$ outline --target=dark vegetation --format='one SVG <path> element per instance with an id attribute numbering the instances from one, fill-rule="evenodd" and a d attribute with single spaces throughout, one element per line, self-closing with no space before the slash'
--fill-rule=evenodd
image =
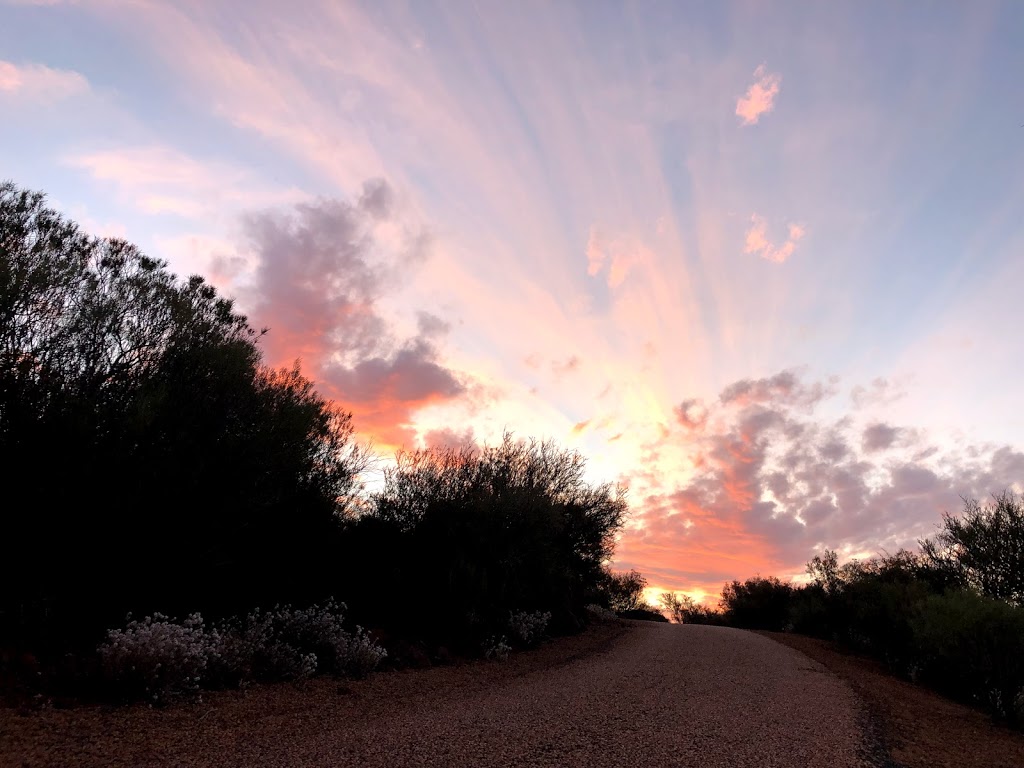
<path id="1" fill-rule="evenodd" d="M 878 658 L 892 673 L 927 685 L 955 699 L 986 709 L 994 718 L 1015 727 L 1024 726 L 1024 499 L 1005 491 L 986 504 L 967 499 L 961 516 L 944 514 L 940 533 L 920 543 L 920 551 L 904 551 L 840 565 L 836 552 L 827 551 L 807 564 L 809 583 L 800 585 L 760 576 L 724 585 L 719 611 L 692 611 L 669 594 L 662 599 L 676 621 L 724 624 L 748 629 L 790 631 L 830 640 L 846 648 Z"/>
<path id="2" fill-rule="evenodd" d="M 270 647 L 296 669 L 307 669 L 314 649 L 335 655 L 366 636 L 341 630 L 341 610 L 284 608 L 272 621 L 254 609 L 281 604 L 333 606 L 334 594 L 348 601 L 348 617 L 372 628 L 377 637 L 427 655 L 443 649 L 501 653 L 511 643 L 581 628 L 588 604 L 608 605 L 606 563 L 627 509 L 621 489 L 586 484 L 582 456 L 547 443 L 512 440 L 478 450 L 436 450 L 402 454 L 377 494 L 363 494 L 359 480 L 371 457 L 354 439 L 353 417 L 322 398 L 298 368 L 273 370 L 262 363 L 259 332 L 200 276 L 180 280 L 125 240 L 92 238 L 46 205 L 43 195 L 0 184 L 0 457 L 6 496 L 0 518 L 0 674 L 65 679 L 96 671 L 96 648 L 127 616 L 165 615 L 134 627 L 132 638 L 161 636 L 205 669 L 209 647 L 248 647 L 243 667 L 249 670 Z M 194 611 L 218 625 L 215 632 L 183 618 Z M 118 662 L 133 665 L 125 651 Z"/>

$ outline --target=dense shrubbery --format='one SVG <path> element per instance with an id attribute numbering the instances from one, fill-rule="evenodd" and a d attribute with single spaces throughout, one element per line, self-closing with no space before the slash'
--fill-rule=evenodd
<path id="1" fill-rule="evenodd" d="M 512 646 L 534 645 L 547 633 L 579 629 L 588 617 L 584 605 L 600 601 L 606 563 L 627 509 L 621 489 L 584 483 L 582 456 L 545 443 L 512 440 L 480 450 L 435 450 L 400 455 L 379 493 L 360 497 L 359 479 L 368 454 L 354 444 L 352 418 L 320 397 L 297 369 L 270 370 L 262 364 L 258 332 L 198 275 L 182 281 L 126 241 L 92 238 L 45 205 L 44 196 L 0 183 L 0 465 L 33 506 L 4 505 L 0 536 L 9 543 L 0 562 L 0 675 L 8 675 L 14 662 L 32 672 L 73 657 L 75 680 L 102 666 L 124 696 L 185 693 L 196 685 L 237 685 L 247 680 L 301 678 L 314 670 L 357 675 L 378 663 L 381 651 L 360 631 L 346 632 L 334 603 L 309 611 L 252 609 L 259 604 L 309 604 L 333 593 L 346 595 L 357 618 L 396 644 L 501 656 Z M 130 611 L 148 618 L 109 634 L 97 658 L 96 643 Z M 212 619 L 212 630 L 196 614 L 180 623 L 165 618 L 195 611 Z"/>
<path id="2" fill-rule="evenodd" d="M 942 531 L 933 538 L 922 542 L 921 552 L 904 551 L 839 566 L 837 554 L 829 551 L 807 563 L 811 582 L 802 587 L 760 578 L 725 585 L 722 596 L 723 619 L 734 626 L 771 630 L 788 629 L 833 640 L 882 660 L 892 672 L 927 684 L 955 698 L 982 706 L 997 718 L 1013 724 L 1024 724 L 1024 608 L 1020 605 L 1024 579 L 1024 502 L 1012 493 L 1002 493 L 989 506 L 967 499 L 963 518 L 944 514 Z"/>
<path id="3" fill-rule="evenodd" d="M 387 655 L 358 625 L 352 633 L 342 628 L 344 605 L 332 601 L 304 609 L 282 606 L 266 613 L 257 609 L 241 620 L 224 621 L 208 629 L 200 614 L 192 614 L 180 623 L 160 614 L 129 622 L 124 630 L 110 630 L 98 650 L 105 684 L 104 694 L 124 701 L 145 700 L 160 703 L 207 688 L 238 687 L 254 681 L 301 680 L 318 673 L 359 678 L 372 671 Z"/>
<path id="4" fill-rule="evenodd" d="M 359 593 L 352 596 L 353 609 L 371 625 L 387 623 L 430 644 L 454 645 L 469 650 L 496 632 L 506 632 L 509 612 L 526 609 L 549 613 L 553 631 L 575 631 L 585 620 L 584 607 L 598 590 L 605 574 L 601 567 L 611 554 L 614 535 L 627 513 L 622 491 L 607 485 L 592 487 L 583 480 L 584 461 L 578 453 L 561 450 L 549 443 L 516 441 L 508 434 L 499 445 L 475 449 L 442 448 L 399 455 L 397 465 L 386 472 L 382 490 L 371 496 L 366 510 L 346 525 L 338 564 L 347 583 L 360 583 Z M 395 595 L 403 595 L 399 611 L 392 604 Z"/>
<path id="5" fill-rule="evenodd" d="M 147 257 L 125 241 L 91 238 L 45 205 L 43 195 L 20 191 L 7 182 L 0 187 L 0 467 L 30 508 L 5 503 L 0 536 L 9 543 L 0 562 L 0 642 L 45 647 L 94 644 L 97 635 L 131 611 L 227 615 L 269 602 L 323 598 L 338 515 L 353 492 L 364 454 L 353 447 L 351 419 L 320 398 L 297 370 L 273 371 L 261 366 L 257 332 L 199 276 L 179 282 L 161 262 Z"/>

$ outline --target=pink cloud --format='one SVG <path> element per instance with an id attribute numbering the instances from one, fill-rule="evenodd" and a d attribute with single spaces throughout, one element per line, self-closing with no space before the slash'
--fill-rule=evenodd
<path id="1" fill-rule="evenodd" d="M 408 243 L 397 251 L 382 245 L 375 236 L 378 223 L 395 224 L 390 187 L 380 179 L 365 182 L 362 195 L 354 202 L 326 200 L 296 205 L 291 212 L 266 212 L 249 216 L 245 226 L 257 265 L 246 301 L 255 325 L 270 327 L 263 348 L 271 365 L 288 365 L 298 358 L 305 372 L 314 379 L 320 392 L 354 414 L 356 428 L 380 445 L 394 448 L 415 444 L 414 413 L 423 407 L 451 401 L 467 394 L 468 378 L 448 368 L 441 359 L 437 343 L 448 331 L 446 322 L 428 313 L 417 313 L 417 334 L 406 339 L 396 335 L 378 304 L 390 287 L 424 258 L 421 234 L 409 233 Z"/>
<path id="2" fill-rule="evenodd" d="M 808 381 L 790 370 L 764 379 L 738 381 L 722 389 L 718 400 L 697 415 L 698 400 L 686 400 L 675 410 L 682 427 L 649 446 L 653 467 L 646 475 L 685 479 L 654 484 L 642 471 L 634 474 L 635 510 L 633 524 L 623 534 L 616 555 L 617 567 L 639 567 L 659 589 L 718 591 L 725 581 L 757 574 L 786 576 L 801 573 L 804 563 L 826 546 L 852 555 L 916 546 L 919 539 L 933 534 L 943 511 L 958 512 L 962 496 L 979 498 L 1012 486 L 1024 471 L 1024 454 L 1008 446 L 967 446 L 944 451 L 926 443 L 922 432 L 875 421 L 860 425 L 850 417 L 828 419 L 818 415 L 820 405 L 839 393 L 838 380 Z"/>
<path id="3" fill-rule="evenodd" d="M 756 214 L 751 215 L 751 226 L 745 237 L 745 252 L 758 255 L 762 258 L 775 263 L 783 263 L 794 253 L 798 241 L 804 237 L 806 230 L 804 226 L 792 223 L 788 225 L 788 237 L 782 244 L 777 246 L 767 238 L 767 223 L 764 218 Z"/>
<path id="4" fill-rule="evenodd" d="M 748 87 L 746 94 L 737 100 L 735 114 L 740 117 L 744 125 L 750 125 L 757 124 L 762 115 L 773 110 L 775 98 L 779 92 L 781 80 L 781 75 L 767 72 L 765 64 L 761 64 L 754 72 L 755 82 Z"/>
<path id="5" fill-rule="evenodd" d="M 617 288 L 623 283 L 629 273 L 638 265 L 649 259 L 649 252 L 641 243 L 630 242 L 623 238 L 606 238 L 595 230 L 591 230 L 586 250 L 588 266 L 588 275 L 595 276 L 607 269 L 607 283 L 610 288 Z"/>
<path id="6" fill-rule="evenodd" d="M 55 69 L 38 64 L 30 64 L 18 65 L 8 61 L 0 60 L 0 94 L 8 94 L 42 103 L 50 103 L 90 91 L 90 87 L 86 78 L 77 72 Z"/>

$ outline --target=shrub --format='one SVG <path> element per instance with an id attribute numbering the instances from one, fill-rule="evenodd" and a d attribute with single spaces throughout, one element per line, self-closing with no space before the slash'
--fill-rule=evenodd
<path id="1" fill-rule="evenodd" d="M 585 610 L 589 618 L 594 621 L 603 622 L 614 620 L 618 618 L 617 614 L 613 611 L 603 606 L 593 603 L 585 606 Z"/>
<path id="2" fill-rule="evenodd" d="M 530 646 L 539 642 L 543 637 L 551 616 L 550 612 L 544 612 L 538 611 L 531 613 L 523 611 L 510 612 L 508 626 L 514 637 L 525 645 Z"/>
<path id="3" fill-rule="evenodd" d="M 109 690 L 123 700 L 143 698 L 158 701 L 197 691 L 200 686 L 209 688 L 240 687 L 252 681 L 299 681 L 320 673 L 363 678 L 386 657 L 386 652 L 358 625 L 351 633 L 342 627 L 344 604 L 332 600 L 300 610 L 281 605 L 272 611 L 254 610 L 241 619 L 229 619 L 208 630 L 199 614 L 193 614 L 179 624 L 161 614 L 130 622 L 125 630 L 111 630 L 98 651 Z"/>
<path id="4" fill-rule="evenodd" d="M 578 630 L 584 607 L 602 577 L 602 564 L 611 556 L 615 535 L 627 512 L 623 491 L 610 485 L 590 486 L 584 479 L 585 460 L 576 452 L 561 450 L 550 442 L 516 441 L 507 434 L 499 445 L 480 448 L 443 448 L 400 454 L 396 465 L 385 472 L 383 488 L 371 497 L 362 513 L 348 521 L 339 556 L 343 580 L 366 582 L 365 573 L 372 571 L 375 577 L 358 596 L 353 608 L 361 620 L 411 638 L 473 654 L 490 634 L 509 634 L 508 615 L 525 605 L 542 607 L 551 614 L 547 629 L 553 632 Z M 386 607 L 399 592 L 407 595 L 406 606 L 399 614 Z"/>
<path id="5" fill-rule="evenodd" d="M 669 619 L 665 617 L 662 613 L 652 606 L 648 605 L 644 605 L 641 607 L 620 612 L 618 616 L 622 618 L 645 621 L 668 623 Z"/>
<path id="6" fill-rule="evenodd" d="M 155 703 L 162 703 L 172 697 L 193 693 L 198 690 L 212 649 L 200 614 L 191 614 L 180 624 L 159 613 L 139 621 L 130 621 L 124 630 L 112 630 L 107 633 L 107 639 L 98 649 L 104 680 L 114 695 L 123 700 L 145 699 Z"/>
<path id="7" fill-rule="evenodd" d="M 793 594 L 793 586 L 774 577 L 758 577 L 748 579 L 744 582 L 734 581 L 725 585 L 722 592 L 721 603 L 724 610 L 725 621 L 730 625 L 743 628 L 781 631 L 791 626 L 790 611 Z"/>
<path id="8" fill-rule="evenodd" d="M 1024 722 L 1024 610 L 968 591 L 960 591 L 949 594 L 929 596 L 921 602 L 910 619 L 917 647 L 921 679 L 952 696 L 980 704 L 997 718 L 1016 725 Z"/>
<path id="9" fill-rule="evenodd" d="M 635 570 L 622 573 L 617 573 L 605 570 L 603 574 L 602 585 L 603 596 L 609 608 L 617 613 L 644 608 L 645 602 L 643 593 L 647 585 L 647 580 L 641 573 Z"/>
<path id="10" fill-rule="evenodd" d="M 484 657 L 490 660 L 504 661 L 507 659 L 511 649 L 505 636 L 499 636 L 495 635 L 488 638 L 483 645 Z"/>

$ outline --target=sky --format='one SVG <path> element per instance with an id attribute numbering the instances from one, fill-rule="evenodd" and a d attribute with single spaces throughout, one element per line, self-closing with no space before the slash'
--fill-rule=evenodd
<path id="1" fill-rule="evenodd" d="M 0 177 L 46 193 L 50 203 L 94 234 L 127 238 L 180 274 L 201 273 L 268 334 L 261 345 L 269 365 L 299 364 L 323 394 L 352 411 L 359 435 L 385 457 L 398 448 L 495 443 L 505 431 L 558 443 L 587 457 L 590 482 L 626 485 L 631 509 L 612 565 L 644 572 L 651 588 L 712 597 L 727 580 L 759 575 L 799 576 L 812 555 L 834 548 L 843 560 L 913 547 L 968 498 L 1024 488 L 1024 300 L 1024 46 L 1024 3 L 933 3 L 583 2 L 256 0 L 0 0 Z"/>

